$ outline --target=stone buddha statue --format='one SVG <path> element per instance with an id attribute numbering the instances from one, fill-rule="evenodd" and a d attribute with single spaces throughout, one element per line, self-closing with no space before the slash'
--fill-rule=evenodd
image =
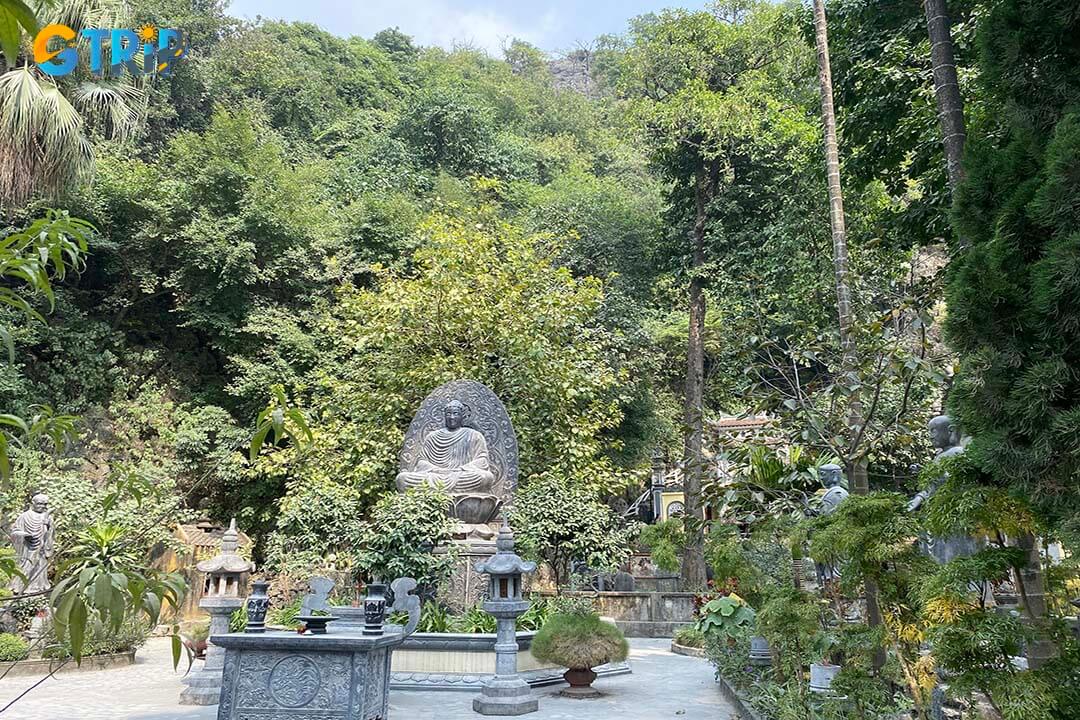
<path id="1" fill-rule="evenodd" d="M 487 441 L 481 432 L 463 425 L 467 410 L 464 404 L 455 399 L 446 404 L 444 412 L 444 426 L 429 433 L 423 440 L 415 465 L 412 469 L 404 469 L 397 475 L 396 484 L 401 492 L 413 487 L 426 485 L 440 487 L 452 495 L 473 494 L 489 494 L 493 492 L 495 477 L 489 466 Z"/>
<path id="2" fill-rule="evenodd" d="M 944 537 L 940 537 L 927 534 L 920 541 L 923 550 L 942 565 L 958 557 L 968 557 L 978 552 L 983 544 L 982 539 L 968 535 L 960 534 Z M 964 452 L 961 431 L 948 415 L 940 415 L 933 418 L 928 425 L 928 433 L 932 444 L 936 450 L 935 461 L 958 456 Z M 918 492 L 909 502 L 906 508 L 908 512 L 916 512 L 935 494 L 948 478 L 944 472 L 931 480 L 928 487 Z M 980 593 L 988 604 L 993 604 L 993 598 L 988 585 L 976 584 L 972 584 L 972 590 Z M 915 465 L 914 470 L 920 469 Z"/>
<path id="3" fill-rule="evenodd" d="M 458 521 L 452 535 L 455 541 L 490 544 L 497 534 L 499 511 L 511 498 L 518 472 L 518 447 L 513 425 L 501 401 L 488 387 L 476 381 L 462 379 L 448 382 L 433 390 L 422 402 L 406 432 L 400 456 L 396 485 L 401 492 L 418 487 L 439 487 L 449 496 L 449 515 Z"/>

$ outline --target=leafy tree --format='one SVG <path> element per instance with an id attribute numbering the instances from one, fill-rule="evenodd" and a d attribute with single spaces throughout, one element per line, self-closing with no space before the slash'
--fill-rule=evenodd
<path id="1" fill-rule="evenodd" d="M 685 533 L 681 522 L 676 517 L 643 527 L 637 541 L 649 550 L 653 564 L 658 568 L 669 573 L 677 572 L 680 568 L 680 559 L 686 540 Z"/>
<path id="2" fill-rule="evenodd" d="M 401 91 L 400 78 L 394 65 L 381 48 L 361 38 L 342 39 L 311 24 L 303 23 L 263 22 L 246 28 L 225 38 L 207 60 L 204 81 L 220 107 L 233 107 L 254 99 L 261 104 L 273 127 L 290 140 L 306 145 L 316 138 L 335 118 L 366 108 L 392 108 Z"/>
<path id="3" fill-rule="evenodd" d="M 689 327 L 684 399 L 684 479 L 690 535 L 683 564 L 683 580 L 691 585 L 704 585 L 705 569 L 702 553 L 700 482 L 704 462 L 703 449 L 705 358 L 706 285 L 713 268 L 708 265 L 710 239 L 722 235 L 724 212 L 735 201 L 729 190 L 737 185 L 739 156 L 745 156 L 751 138 L 765 126 L 775 106 L 770 101 L 770 91 L 783 95 L 787 78 L 780 69 L 800 48 L 780 30 L 782 14 L 760 3 L 721 3 L 711 12 L 670 11 L 636 19 L 621 61 L 620 92 L 634 99 L 633 107 L 646 131 L 655 165 L 673 185 L 669 199 L 678 234 L 689 236 L 689 245 L 676 253 L 689 259 Z"/>
<path id="4" fill-rule="evenodd" d="M 387 28 L 376 33 L 373 37 L 371 42 L 376 46 L 382 49 L 398 65 L 415 60 L 419 51 L 413 43 L 412 38 L 395 26 L 394 28 Z"/>
<path id="5" fill-rule="evenodd" d="M 570 578 L 574 562 L 583 562 L 594 571 L 614 571 L 629 557 L 632 529 L 623 527 L 619 518 L 588 489 L 574 486 L 565 479 L 548 476 L 535 480 L 517 493 L 510 518 L 517 544 L 525 555 L 546 562 L 553 572 L 556 588 L 561 591 Z"/>
<path id="6" fill-rule="evenodd" d="M 1080 156 L 1080 119 L 1074 103 L 1080 88 L 1074 69 L 1080 57 L 1077 41 L 1080 20 L 1068 2 L 1029 3 L 1018 0 L 995 4 L 979 28 L 981 82 L 1000 113 L 971 136 L 955 212 L 956 231 L 971 247 L 958 257 L 948 282 L 948 337 L 961 359 L 949 405 L 965 432 L 973 437 L 965 452 L 979 481 L 1031 504 L 1040 522 L 1051 532 L 1075 531 L 1080 499 L 1075 481 L 1080 471 L 1080 386 L 1074 368 L 1079 364 L 1076 307 L 1079 294 L 1075 270 L 1078 249 L 1077 166 Z M 1040 621 L 1046 614 L 1036 543 L 1027 533 L 1018 542 L 1028 553 L 1027 569 L 1019 579 L 1025 587 L 1026 611 L 1031 620 Z M 1029 661 L 1034 667 L 1045 663 L 1054 650 L 1044 641 L 1029 645 Z"/>
<path id="7" fill-rule="evenodd" d="M 69 270 L 79 271 L 83 266 L 89 238 L 94 229 L 90 224 L 59 211 L 49 211 L 45 217 L 34 222 L 24 230 L 8 234 L 0 243 L 0 293 L 0 307 L 12 310 L 29 320 L 44 323 L 44 319 L 32 303 L 34 294 L 43 296 L 52 307 L 55 302 L 53 279 L 63 279 Z M 10 474 L 8 450 L 12 438 L 4 428 L 14 428 L 18 433 L 15 437 L 29 443 L 42 436 L 51 436 L 55 444 L 61 447 L 73 430 L 71 417 L 54 415 L 50 408 L 42 408 L 30 422 L 11 414 L 0 415 L 0 484 L 6 484 Z M 6 347 L 8 363 L 15 363 L 15 351 L 11 326 L 6 323 L 6 316 L 0 319 L 0 339 Z"/>
<path id="8" fill-rule="evenodd" d="M 599 491 L 617 490 L 624 485 L 609 454 L 618 447 L 612 434 L 623 420 L 625 369 L 608 353 L 613 341 L 595 317 L 603 297 L 601 282 L 590 278 L 578 280 L 549 260 L 551 238 L 530 237 L 484 210 L 460 215 L 434 214 L 420 228 L 424 241 L 408 271 L 379 268 L 372 289 L 344 288 L 320 321 L 319 361 L 299 389 L 310 392 L 316 451 L 289 470 L 277 525 L 282 549 L 297 556 L 301 549 L 335 553 L 377 496 L 392 484 L 404 431 L 424 397 L 441 383 L 464 376 L 486 383 L 504 401 L 516 428 L 520 446 L 521 484 L 528 485 L 535 476 L 550 475 Z M 276 463 L 265 470 L 272 476 L 283 469 Z M 287 464 L 296 459 L 286 452 L 280 461 Z"/>
<path id="9" fill-rule="evenodd" d="M 852 190 L 877 181 L 891 200 L 883 210 L 882 226 L 893 230 L 881 239 L 904 246 L 912 243 L 924 246 L 951 240 L 953 233 L 949 220 L 951 196 L 935 94 L 934 67 L 925 11 L 939 3 L 914 3 L 901 0 L 840 0 L 829 3 L 829 36 L 839 128 L 844 144 L 844 170 L 849 196 Z M 953 55 L 966 124 L 979 119 L 987 110 L 984 93 L 977 82 L 975 31 L 984 3 L 977 0 L 949 0 L 948 5 Z M 951 112 L 954 121 L 960 117 Z"/>

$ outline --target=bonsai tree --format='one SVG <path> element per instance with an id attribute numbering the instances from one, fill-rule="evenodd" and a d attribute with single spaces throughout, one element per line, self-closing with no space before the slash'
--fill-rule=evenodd
<path id="1" fill-rule="evenodd" d="M 543 626 L 532 641 L 531 652 L 538 659 L 554 663 L 568 668 L 564 676 L 570 687 L 562 691 L 563 695 L 580 698 L 598 697 L 600 693 L 590 686 L 597 676 L 592 668 L 611 662 L 624 661 L 628 654 L 628 644 L 621 631 L 613 624 L 603 621 L 590 607 L 559 607 Z"/>

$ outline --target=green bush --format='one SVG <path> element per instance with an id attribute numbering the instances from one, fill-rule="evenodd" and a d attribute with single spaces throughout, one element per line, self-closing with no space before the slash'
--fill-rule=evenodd
<path id="1" fill-rule="evenodd" d="M 571 569 L 574 561 L 582 561 L 592 570 L 615 570 L 629 558 L 633 531 L 590 489 L 553 476 L 539 477 L 517 491 L 510 519 L 515 532 L 518 551 L 528 558 L 547 563 L 552 570 L 557 588 L 565 587 L 571 578 Z"/>
<path id="2" fill-rule="evenodd" d="M 266 622 L 269 625 L 290 628 L 295 628 L 298 624 L 297 617 L 299 614 L 303 598 L 299 596 L 284 606 L 270 609 L 267 615 Z"/>
<path id="3" fill-rule="evenodd" d="M 530 598 L 531 605 L 527 611 L 517 618 L 516 629 L 519 631 L 537 631 L 544 625 L 551 611 L 551 603 L 546 599 L 535 595 Z"/>
<path id="4" fill-rule="evenodd" d="M 705 636 L 702 631 L 693 626 L 685 626 L 678 629 L 673 637 L 676 644 L 686 647 L 697 648 L 704 648 L 705 644 Z"/>
<path id="5" fill-rule="evenodd" d="M 568 615 L 595 615 L 596 613 L 591 598 L 582 596 L 562 595 L 557 595 L 548 601 L 552 613 Z"/>
<path id="6" fill-rule="evenodd" d="M 82 652 L 83 657 L 99 656 L 135 651 L 144 644 L 150 635 L 151 627 L 139 616 L 126 618 L 118 631 L 114 632 L 109 628 L 99 624 L 87 623 L 87 634 Z M 55 626 L 50 625 L 47 630 L 48 644 L 42 654 L 47 657 L 63 658 L 72 657 L 69 637 L 66 633 L 62 642 L 56 639 Z"/>
<path id="7" fill-rule="evenodd" d="M 29 645 L 21 636 L 10 633 L 0 633 L 0 661 L 7 662 L 17 661 L 25 659 L 29 650 Z"/>
<path id="8" fill-rule="evenodd" d="M 240 607 L 231 614 L 229 624 L 229 633 L 235 633 L 244 632 L 246 629 L 248 620 L 247 616 L 246 607 Z"/>
<path id="9" fill-rule="evenodd" d="M 449 496 L 437 488 L 417 487 L 404 493 L 390 492 L 377 503 L 368 522 L 360 530 L 359 549 L 354 559 L 356 571 L 369 581 L 381 580 L 388 583 L 399 576 L 416 578 L 421 587 L 435 588 L 448 578 L 453 569 L 454 557 L 451 553 L 433 553 L 432 548 L 449 545 L 455 522 L 448 516 Z"/>
<path id="10" fill-rule="evenodd" d="M 643 527 L 638 539 L 640 543 L 649 549 L 652 561 L 657 568 L 669 573 L 675 573 L 679 571 L 681 566 L 680 559 L 681 554 L 686 544 L 686 536 L 681 518 L 673 518 Z"/>
<path id="11" fill-rule="evenodd" d="M 555 613 L 544 625 L 533 639 L 531 651 L 536 658 L 570 668 L 589 669 L 610 662 L 625 660 L 628 654 L 628 643 L 620 630 L 613 624 L 603 621 L 595 614 L 577 614 Z"/>
<path id="12" fill-rule="evenodd" d="M 455 631 L 463 633 L 495 633 L 496 629 L 496 621 L 494 617 L 486 612 L 479 606 L 473 606 L 463 615 L 454 618 L 453 626 Z"/>
<path id="13" fill-rule="evenodd" d="M 417 632 L 434 633 L 446 633 L 451 632 L 452 618 L 447 608 L 441 604 L 436 602 L 427 602 L 422 606 L 421 613 L 417 628 Z"/>

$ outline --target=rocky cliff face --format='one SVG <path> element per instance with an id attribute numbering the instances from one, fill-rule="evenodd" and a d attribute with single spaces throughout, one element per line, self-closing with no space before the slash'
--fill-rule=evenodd
<path id="1" fill-rule="evenodd" d="M 590 97 L 595 97 L 597 93 L 596 84 L 592 77 L 592 55 L 590 51 L 585 49 L 578 49 L 560 58 L 549 61 L 548 66 L 557 88 L 574 90 Z"/>

